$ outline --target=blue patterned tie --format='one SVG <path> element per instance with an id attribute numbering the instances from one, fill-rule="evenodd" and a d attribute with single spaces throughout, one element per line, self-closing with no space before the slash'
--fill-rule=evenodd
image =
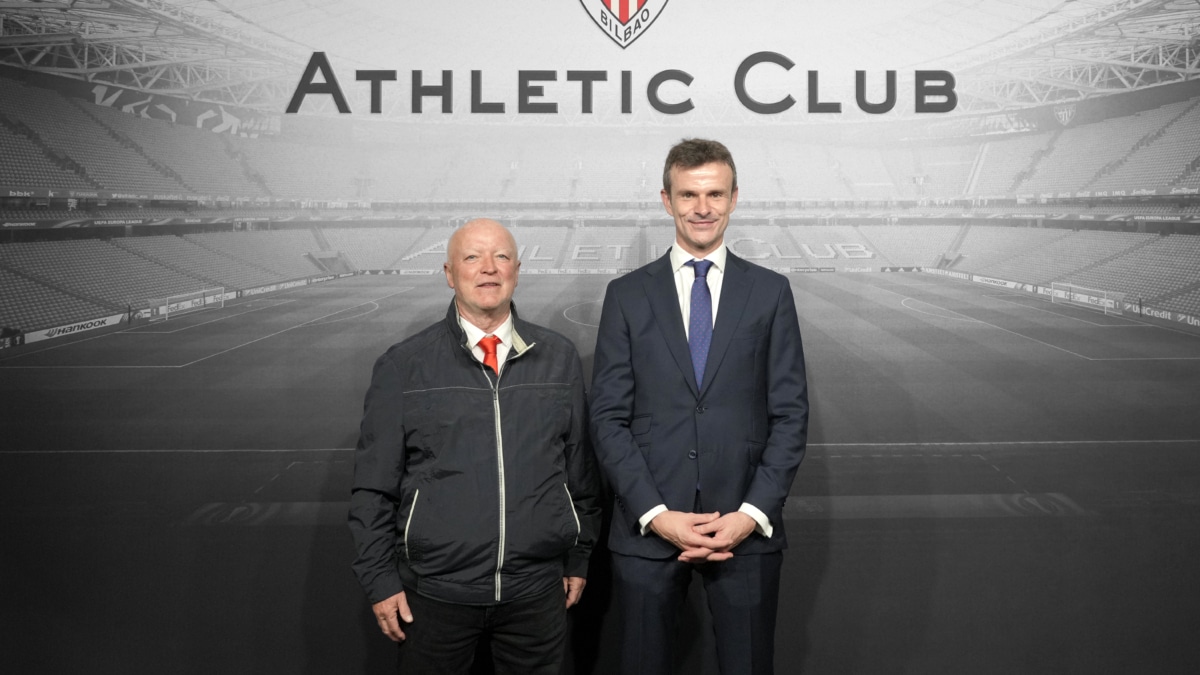
<path id="1" fill-rule="evenodd" d="M 713 325 L 712 300 L 706 277 L 713 262 L 708 260 L 692 260 L 684 264 L 694 267 L 695 277 L 691 291 L 689 323 L 689 346 L 698 388 L 702 385 L 707 357 L 711 342 Z"/>

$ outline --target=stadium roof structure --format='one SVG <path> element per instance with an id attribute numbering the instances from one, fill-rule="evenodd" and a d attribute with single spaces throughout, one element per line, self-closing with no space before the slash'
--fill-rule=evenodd
<path id="1" fill-rule="evenodd" d="M 473 30 L 472 18 L 483 6 L 469 3 L 409 3 L 381 0 L 0 0 L 0 64 L 155 93 L 274 112 L 284 110 L 310 53 L 322 50 L 352 68 L 394 68 L 418 61 L 422 50 L 447 50 L 445 36 L 403 28 L 440 21 Z M 798 25 L 810 27 L 803 48 L 845 63 L 887 63 L 898 69 L 932 68 L 952 71 L 958 80 L 959 114 L 985 114 L 1078 100 L 1200 78 L 1200 0 L 857 0 L 814 10 L 813 3 L 770 0 L 761 5 L 796 21 L 774 21 L 755 28 L 754 37 L 763 41 L 764 31 L 779 30 L 779 40 Z M 487 53 L 488 61 L 527 63 L 530 53 Z M 664 8 L 682 25 L 692 20 L 685 3 Z M 328 112 L 330 108 L 306 104 L 306 112 Z M 367 91 L 345 92 L 365 102 Z M 651 46 L 641 56 L 654 56 Z"/>

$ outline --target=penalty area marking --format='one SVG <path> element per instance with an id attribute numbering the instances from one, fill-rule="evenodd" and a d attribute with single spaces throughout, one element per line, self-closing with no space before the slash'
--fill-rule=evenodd
<path id="1" fill-rule="evenodd" d="M 295 302 L 297 300 L 293 299 L 285 299 L 262 306 L 257 306 L 247 310 L 217 317 L 210 320 L 187 325 L 182 325 L 174 330 L 141 330 L 136 327 L 121 331 L 117 334 L 140 335 L 168 335 L 178 333 L 251 313 L 265 310 Z M 244 303 L 238 306 L 247 306 L 251 303 Z M 169 319 L 163 321 L 164 325 Z"/>
<path id="2" fill-rule="evenodd" d="M 208 355 L 181 365 L 172 367 L 184 368 L 204 361 L 277 336 L 296 329 L 318 324 L 324 320 L 342 313 L 351 310 L 371 304 L 376 304 L 393 296 L 402 294 L 410 290 L 406 288 L 375 299 L 366 301 L 322 316 L 243 343 Z"/>
<path id="3" fill-rule="evenodd" d="M 915 312 L 939 318 L 972 323 L 982 323 L 981 321 L 971 318 L 935 304 L 922 300 L 909 297 L 905 297 L 901 302 L 901 306 Z M 910 301 L 924 304 L 937 309 L 957 315 L 958 316 L 947 316 L 931 312 L 924 311 L 908 304 Z"/>
<path id="4" fill-rule="evenodd" d="M 1011 299 L 1015 297 L 1022 298 L 1026 296 L 1011 294 L 1006 295 L 996 294 L 987 294 L 983 297 L 991 298 L 1026 309 L 1050 314 L 1057 317 L 1075 321 L 1099 328 L 1135 328 L 1152 327 L 1148 324 L 1119 317 L 1125 323 L 1121 324 L 1111 323 L 1107 324 L 1094 322 L 1082 317 L 1070 315 L 1064 312 L 1037 306 Z M 1039 298 L 1035 299 L 1044 304 L 1048 301 Z"/>
<path id="5" fill-rule="evenodd" d="M 572 318 L 569 314 L 571 311 L 584 306 L 597 304 L 602 302 L 602 300 L 594 300 L 575 304 L 563 310 L 562 314 L 566 320 L 578 325 L 598 328 L 598 324 L 581 321 Z"/>

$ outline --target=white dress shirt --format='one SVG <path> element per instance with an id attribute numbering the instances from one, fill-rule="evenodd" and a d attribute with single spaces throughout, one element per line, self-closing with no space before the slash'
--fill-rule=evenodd
<path id="1" fill-rule="evenodd" d="M 499 338 L 496 355 L 499 368 L 501 373 L 512 344 L 513 320 L 511 310 L 504 322 L 491 334 Z M 480 340 L 489 335 L 459 314 L 458 317 L 460 325 L 466 334 L 467 344 L 471 346 L 471 352 L 479 362 L 483 364 L 484 352 L 482 347 L 478 344 Z"/>
<path id="2" fill-rule="evenodd" d="M 670 249 L 669 258 L 673 269 L 676 288 L 682 315 L 685 334 L 689 332 L 691 289 L 695 280 L 694 267 L 687 265 L 687 261 L 696 260 L 677 244 Z M 701 259 L 714 262 L 706 276 L 712 301 L 712 310 L 714 326 L 716 321 L 728 250 L 723 242 L 713 252 Z M 748 503 L 743 503 L 738 511 L 748 514 L 756 523 L 755 531 L 769 538 L 773 530 L 769 520 L 760 509 Z M 639 520 L 642 534 L 647 534 L 649 524 L 657 515 L 668 510 L 663 503 L 646 512 Z"/>
<path id="3" fill-rule="evenodd" d="M 700 260 L 693 257 L 678 246 L 673 246 L 670 250 L 670 260 L 674 274 L 677 295 L 680 305 L 685 333 L 690 339 L 690 309 L 691 291 L 695 278 L 695 268 L 686 264 L 692 260 Z M 702 260 L 711 260 L 713 264 L 709 269 L 706 277 L 712 301 L 712 317 L 714 325 L 717 315 L 727 255 L 727 247 L 723 244 Z"/>

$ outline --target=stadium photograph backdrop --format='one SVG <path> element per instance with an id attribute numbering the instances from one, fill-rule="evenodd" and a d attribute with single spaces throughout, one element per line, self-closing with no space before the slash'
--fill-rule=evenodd
<path id="1" fill-rule="evenodd" d="M 471 217 L 497 218 L 515 234 L 522 264 L 515 301 L 523 317 L 572 338 L 589 373 L 606 283 L 665 254 L 675 235 L 660 198 L 665 152 L 682 138 L 714 138 L 729 146 L 737 163 L 739 200 L 725 239 L 733 253 L 790 278 L 804 338 L 812 405 L 808 449 L 784 512 L 788 538 L 776 641 L 777 673 L 932 673 L 1195 672 L 1200 665 L 1196 526 L 1200 487 L 1200 6 L 1183 0 L 813 1 L 587 0 L 524 3 L 256 0 L 18 0 L 0 6 L 0 563 L 5 672 L 386 673 L 395 661 L 348 566 L 354 554 L 345 520 L 362 401 L 376 356 L 443 315 L 452 296 L 441 270 L 450 233 Z M 605 549 L 599 549 L 572 624 L 565 673 L 614 673 L 617 636 Z M 703 590 L 695 587 L 684 611 L 679 667 L 716 673 Z"/>

